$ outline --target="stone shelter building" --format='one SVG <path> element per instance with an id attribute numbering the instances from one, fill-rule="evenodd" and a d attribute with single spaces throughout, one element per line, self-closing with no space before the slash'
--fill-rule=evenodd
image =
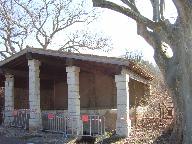
<path id="1" fill-rule="evenodd" d="M 92 115 L 90 114 L 104 115 L 113 111 L 115 114 L 115 119 L 105 118 L 105 129 L 116 129 L 116 133 L 121 136 L 128 136 L 130 131 L 131 123 L 129 111 L 131 107 L 135 104 L 136 97 L 138 98 L 150 94 L 150 82 L 153 77 L 147 71 L 130 61 L 125 59 L 108 57 L 57 51 L 32 48 L 27 48 L 1 62 L 0 63 L 0 86 L 4 88 L 5 91 L 4 96 L 5 101 L 4 108 L 4 124 L 10 124 L 14 116 L 13 111 L 21 109 L 28 109 L 30 117 L 28 118 L 29 130 L 42 129 L 44 121 L 41 115 L 43 111 L 63 111 L 65 115 L 76 117 L 73 120 L 73 128 L 78 132 L 75 134 L 81 134 L 82 123 L 82 119 L 81 115 L 83 114 Z M 107 124 L 114 120 L 114 124 Z"/>

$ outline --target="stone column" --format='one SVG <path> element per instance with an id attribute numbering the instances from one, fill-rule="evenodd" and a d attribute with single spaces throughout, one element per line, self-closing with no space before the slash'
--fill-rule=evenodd
<path id="1" fill-rule="evenodd" d="M 41 116 L 40 101 L 40 77 L 39 79 L 40 68 L 39 70 L 40 62 L 37 60 L 28 60 L 29 72 L 29 109 L 30 113 L 29 126 L 29 130 L 37 130 L 42 128 L 42 120 Z"/>
<path id="2" fill-rule="evenodd" d="M 151 94 L 151 84 L 147 83 L 149 84 L 145 84 L 144 87 L 144 96 L 150 96 Z"/>
<path id="3" fill-rule="evenodd" d="M 4 118 L 4 123 L 5 125 L 9 125 L 11 121 L 12 122 L 13 121 L 13 117 L 14 103 L 14 76 L 12 75 L 6 74 L 5 77 L 6 78 L 5 83 L 5 109 L 4 113 L 5 111 L 4 115 L 5 113 Z"/>
<path id="4" fill-rule="evenodd" d="M 72 134 L 77 135 L 79 135 L 81 132 L 81 128 L 80 111 L 80 103 L 79 86 L 79 76 L 80 68 L 75 66 L 68 66 L 70 67 L 66 67 L 67 76 L 68 92 L 68 115 L 74 120 L 69 123 L 73 125 L 74 126 L 70 126 L 74 129 L 71 131 L 75 132 Z"/>
<path id="5" fill-rule="evenodd" d="M 129 118 L 129 84 L 128 86 L 129 80 L 129 75 L 127 74 L 122 74 L 118 75 L 115 75 L 115 79 L 117 90 L 117 113 L 116 130 L 116 134 L 120 135 L 118 136 L 123 136 L 128 137 L 129 134 L 131 129 L 131 122 Z"/>

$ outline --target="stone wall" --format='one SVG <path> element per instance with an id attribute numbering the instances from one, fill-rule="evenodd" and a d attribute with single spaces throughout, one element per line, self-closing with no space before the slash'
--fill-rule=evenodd
<path id="1" fill-rule="evenodd" d="M 139 102 L 140 99 L 144 96 L 145 92 L 144 93 L 145 87 L 145 85 L 144 84 L 139 82 L 132 79 L 130 79 L 129 86 L 130 100 L 130 107 L 131 109 L 134 105 L 135 107 L 135 104 Z"/>
<path id="2" fill-rule="evenodd" d="M 117 99 L 116 94 L 117 92 L 115 84 L 114 76 L 110 76 L 101 74 L 96 74 L 95 76 L 96 82 L 95 80 L 96 94 L 96 103 L 98 107 L 105 108 L 116 108 Z"/>
<path id="3" fill-rule="evenodd" d="M 54 86 L 54 94 L 53 98 L 54 104 L 54 109 L 59 109 L 57 110 L 61 109 L 65 109 L 65 110 L 67 109 L 68 97 L 67 82 L 63 80 L 56 80 Z"/>
<path id="4" fill-rule="evenodd" d="M 28 104 L 29 98 L 28 84 L 28 80 L 22 77 L 15 77 L 14 95 L 14 108 L 17 109 L 28 109 L 29 107 L 29 102 Z"/>
<path id="5" fill-rule="evenodd" d="M 116 109 L 117 105 L 116 88 L 114 78 L 113 76 L 105 75 L 101 73 L 91 73 L 80 71 L 80 94 L 81 114 L 85 113 L 88 114 L 94 114 L 105 115 L 106 121 L 106 128 L 109 130 L 114 130 L 116 125 L 117 113 Z M 59 80 L 41 80 L 40 89 L 41 97 L 41 110 L 67 110 L 68 98 L 68 90 L 67 81 L 63 79 Z M 29 108 L 28 97 L 28 87 L 27 81 L 21 78 L 15 78 L 15 91 L 14 89 L 15 96 L 15 109 L 25 108 Z M 136 101 L 138 102 L 144 94 L 145 86 L 141 83 L 130 78 L 129 84 L 130 104 L 130 117 L 134 118 L 134 116 L 136 113 L 133 107 Z M 18 81 L 20 83 L 18 86 Z"/>
<path id="6" fill-rule="evenodd" d="M 16 78 L 15 80 L 14 97 L 14 105 L 15 109 L 28 109 L 29 107 L 29 93 L 27 81 L 22 78 Z M 53 104 L 53 97 L 54 93 L 53 88 L 53 81 L 47 80 L 41 80 L 40 91 L 41 98 L 40 96 L 41 108 L 43 110 L 48 109 L 52 109 L 54 108 Z"/>
<path id="7" fill-rule="evenodd" d="M 110 76 L 99 73 L 95 74 L 86 72 L 80 72 L 80 100 L 81 108 L 86 109 L 84 108 L 93 109 L 101 109 L 101 108 L 105 109 L 109 108 L 110 109 L 116 108 L 116 88 L 113 76 Z M 67 83 L 65 80 L 61 79 L 62 80 L 41 80 L 41 86 L 40 84 L 41 89 L 40 94 L 41 92 L 41 109 L 44 110 L 49 110 L 53 109 L 62 110 L 64 109 L 67 110 L 67 103 L 68 98 L 67 93 L 68 92 L 67 87 Z M 21 78 L 16 78 L 15 81 L 16 82 L 15 89 L 15 108 L 28 108 L 28 87 L 26 87 L 27 83 L 27 81 Z M 129 85 L 130 89 L 129 88 L 130 96 L 130 108 L 134 106 L 135 104 L 135 96 L 137 96 L 137 102 L 144 94 L 144 84 L 138 82 L 134 80 L 130 79 Z M 20 81 L 20 83 L 18 86 L 18 81 Z"/>
<path id="8" fill-rule="evenodd" d="M 114 77 L 106 75 L 99 73 L 95 74 L 82 72 L 81 74 L 80 72 L 80 92 L 81 108 L 115 108 L 116 106 L 116 89 L 114 79 Z"/>
<path id="9" fill-rule="evenodd" d="M 116 88 L 115 86 L 113 77 L 102 74 L 96 74 L 84 72 L 80 72 L 80 100 L 81 108 L 87 108 L 91 109 L 100 108 L 115 108 L 116 106 Z M 45 97 L 40 100 L 46 99 L 52 92 L 52 98 L 50 99 L 53 106 L 50 107 L 53 109 L 67 109 L 68 98 L 67 93 L 68 91 L 67 86 L 67 82 L 63 80 L 56 80 L 54 84 L 54 86 L 53 90 L 48 89 L 44 89 L 44 92 L 41 92 L 41 97 Z M 43 91 L 42 88 L 41 91 Z"/>
<path id="10" fill-rule="evenodd" d="M 14 102 L 14 108 L 17 109 L 28 109 L 29 107 L 29 99 L 28 94 L 29 96 L 29 91 L 27 89 L 21 88 L 15 88 L 14 91 L 14 100 L 15 104 Z"/>

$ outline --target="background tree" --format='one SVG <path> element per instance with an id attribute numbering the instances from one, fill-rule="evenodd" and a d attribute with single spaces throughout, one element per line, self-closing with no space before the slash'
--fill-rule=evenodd
<path id="1" fill-rule="evenodd" d="M 136 4 L 135 0 L 118 0 L 123 4 L 115 3 L 110 1 L 104 0 L 92 0 L 95 7 L 106 8 L 120 13 L 135 20 L 137 24 L 137 33 L 145 39 L 154 49 L 154 58 L 162 73 L 172 93 L 175 111 L 176 112 L 175 125 L 170 139 L 170 143 L 192 143 L 192 124 L 191 126 L 192 118 L 191 112 L 192 108 L 192 74 L 191 76 L 192 68 L 192 24 L 192 0 L 172 0 L 177 10 L 178 15 L 175 23 L 171 24 L 168 19 L 164 19 L 163 14 L 162 8 L 164 1 L 160 0 L 150 0 L 153 8 L 153 18 L 152 20 L 143 16 L 140 12 Z"/>
<path id="2" fill-rule="evenodd" d="M 23 47 L 24 41 L 27 37 L 27 36 L 30 32 L 31 28 L 30 26 L 30 22 L 27 22 L 25 19 L 26 15 L 22 13 L 18 12 L 18 6 L 11 0 L 3 0 L 5 1 L 0 1 L 0 46 L 1 44 L 0 56 L 4 58 L 17 52 L 17 49 L 21 50 Z"/>
<path id="3" fill-rule="evenodd" d="M 106 36 L 104 37 L 102 36 L 106 34 L 100 33 L 95 33 L 94 31 L 90 30 L 79 30 L 81 31 L 76 30 L 78 31 L 69 34 L 68 38 L 65 43 L 65 44 L 61 46 L 59 50 L 62 51 L 80 52 L 82 49 L 84 50 L 88 49 L 93 50 L 104 50 L 102 51 L 107 52 L 111 50 L 112 48 L 112 44 L 110 38 Z"/>
<path id="4" fill-rule="evenodd" d="M 107 46 L 105 42 L 110 42 L 109 38 L 102 35 L 98 35 L 97 32 L 92 33 L 92 40 L 88 39 L 87 35 L 91 35 L 85 26 L 88 27 L 88 25 L 97 19 L 97 12 L 93 9 L 87 9 L 85 1 L 65 0 L 28 0 L 1 0 L 0 19 L 1 19 L 0 26 L 0 36 L 1 46 L 5 47 L 3 48 L 0 53 L 2 57 L 6 57 L 15 53 L 19 51 L 31 43 L 33 47 L 40 47 L 44 49 L 47 49 L 51 47 L 56 47 L 56 49 L 64 50 L 73 49 L 73 51 L 81 51 L 80 48 L 87 48 L 92 50 L 97 49 L 102 49 Z M 78 29 L 82 29 L 81 33 L 76 31 L 78 26 Z M 94 42 L 99 44 L 95 45 L 91 44 Z M 83 29 L 87 32 L 82 33 Z M 87 42 L 91 40 L 92 42 Z"/>

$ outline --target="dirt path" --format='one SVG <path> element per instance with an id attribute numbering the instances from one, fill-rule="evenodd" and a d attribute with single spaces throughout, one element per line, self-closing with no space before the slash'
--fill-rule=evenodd
<path id="1" fill-rule="evenodd" d="M 0 136 L 0 144 L 27 144 L 27 143 L 23 141 L 16 138 L 10 137 Z"/>

